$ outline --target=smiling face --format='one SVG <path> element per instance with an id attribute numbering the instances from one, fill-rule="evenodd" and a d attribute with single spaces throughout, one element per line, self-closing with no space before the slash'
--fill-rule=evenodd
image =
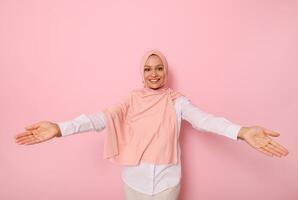
<path id="1" fill-rule="evenodd" d="M 145 87 L 148 87 L 152 89 L 158 89 L 164 86 L 165 82 L 165 78 L 166 74 L 165 69 L 163 65 L 162 61 L 159 57 L 159 56 L 152 54 L 154 55 L 149 56 L 149 57 L 146 62 L 144 68 L 144 74 Z"/>

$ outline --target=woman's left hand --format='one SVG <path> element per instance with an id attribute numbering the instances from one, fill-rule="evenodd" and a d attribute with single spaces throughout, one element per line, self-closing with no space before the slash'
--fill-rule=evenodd
<path id="1" fill-rule="evenodd" d="M 280 134 L 274 131 L 269 130 L 265 128 L 258 126 L 253 126 L 251 127 L 242 127 L 239 132 L 238 135 L 239 138 L 244 140 L 251 146 L 255 149 L 269 156 L 274 156 L 274 155 L 279 157 L 288 155 L 288 150 L 284 147 L 271 139 L 269 136 L 278 137 Z"/>

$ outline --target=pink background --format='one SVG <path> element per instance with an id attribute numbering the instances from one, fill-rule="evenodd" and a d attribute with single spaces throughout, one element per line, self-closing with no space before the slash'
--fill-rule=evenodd
<path id="1" fill-rule="evenodd" d="M 45 120 L 56 122 L 73 119 L 81 114 L 87 114 L 96 112 L 115 102 L 132 89 L 142 87 L 139 73 L 139 61 L 145 51 L 155 48 L 163 52 L 167 58 L 170 65 L 172 88 L 181 92 L 191 99 L 193 103 L 205 111 L 223 117 L 241 125 L 259 125 L 278 131 L 282 135 L 275 139 L 289 149 L 290 154 L 285 158 L 268 157 L 258 152 L 242 141 L 238 142 L 213 134 L 202 133 L 195 130 L 187 123 L 182 124 L 181 136 L 183 173 L 181 196 L 181 200 L 228 200 L 235 199 L 248 200 L 275 199 L 298 200 L 298 190 L 297 127 L 298 121 L 298 2 L 294 0 L 280 1 L 234 1 L 228 0 L 194 1 L 143 1 L 137 0 L 125 1 L 98 1 L 92 0 L 78 1 L 68 0 L 42 1 L 34 0 L 18 1 L 0 0 L 0 111 L 0 200 L 32 199 L 47 200 L 58 199 L 87 200 L 110 199 L 125 199 L 120 176 L 122 168 L 102 159 L 104 131 L 100 133 L 90 132 L 62 138 L 57 138 L 47 142 L 29 146 L 15 145 L 13 136 L 26 126 L 38 121 Z"/>

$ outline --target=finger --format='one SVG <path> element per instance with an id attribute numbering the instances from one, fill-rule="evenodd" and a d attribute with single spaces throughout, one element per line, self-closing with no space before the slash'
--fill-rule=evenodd
<path id="1" fill-rule="evenodd" d="M 269 135 L 274 137 L 278 137 L 280 134 L 277 132 L 264 128 L 262 129 Z"/>
<path id="2" fill-rule="evenodd" d="M 26 136 L 31 135 L 31 132 L 27 131 L 25 132 L 20 133 L 16 135 L 15 134 L 15 139 L 16 139 Z"/>
<path id="3" fill-rule="evenodd" d="M 267 146 L 262 147 L 274 155 L 280 157 L 280 156 L 276 151 L 275 153 L 274 149 L 270 148 L 267 144 Z"/>
<path id="4" fill-rule="evenodd" d="M 272 157 L 274 155 L 268 151 L 267 150 L 262 148 L 258 148 L 257 150 L 263 153 L 268 156 Z"/>
<path id="5" fill-rule="evenodd" d="M 21 143 L 24 141 L 29 140 L 27 139 L 31 136 L 27 136 L 20 138 L 16 140 L 16 143 L 20 144 Z"/>
<path id="6" fill-rule="evenodd" d="M 271 150 L 274 154 L 275 155 L 279 157 L 281 157 L 282 154 L 275 150 L 274 146 L 270 144 L 267 145 L 267 146 L 270 150 L 271 148 Z"/>
<path id="7" fill-rule="evenodd" d="M 21 140 L 20 140 L 18 144 L 26 144 L 37 141 L 37 139 L 32 135 L 33 136 L 29 136 Z"/>
<path id="8" fill-rule="evenodd" d="M 30 139 L 28 137 L 23 137 L 23 138 L 16 141 L 16 143 L 22 145 L 20 144 L 24 144 Z"/>
<path id="9" fill-rule="evenodd" d="M 287 155 L 289 153 L 287 149 L 278 143 L 272 140 L 269 142 L 274 146 L 279 149 L 280 153 L 281 151 L 283 155 Z"/>
<path id="10" fill-rule="evenodd" d="M 25 127 L 25 129 L 29 130 L 36 129 L 40 126 L 39 123 L 35 123 L 37 124 L 28 125 L 30 126 Z"/>
<path id="11" fill-rule="evenodd" d="M 272 148 L 281 155 L 285 155 L 285 152 L 277 147 L 271 144 L 268 144 L 268 146 L 270 146 Z"/>
<path id="12" fill-rule="evenodd" d="M 30 141 L 25 144 L 26 145 L 30 145 L 35 144 L 43 142 L 38 140 L 32 140 L 34 141 Z"/>

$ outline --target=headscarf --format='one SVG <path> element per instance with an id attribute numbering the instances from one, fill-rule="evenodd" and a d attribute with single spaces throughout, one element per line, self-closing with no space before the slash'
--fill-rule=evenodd
<path id="1" fill-rule="evenodd" d="M 144 67 L 148 59 L 151 55 L 157 55 L 161 60 L 163 64 L 165 73 L 164 83 L 163 90 L 166 86 L 165 85 L 167 84 L 168 70 L 168 65 L 167 61 L 165 57 L 160 51 L 153 49 L 154 50 L 147 51 L 143 56 L 141 60 L 140 68 L 140 72 L 142 80 L 143 80 L 144 86 L 145 87 L 144 71 Z"/>
<path id="2" fill-rule="evenodd" d="M 177 129 L 176 114 L 174 104 L 174 100 L 180 96 L 180 93 L 174 91 L 170 88 L 164 86 L 158 89 L 153 89 L 145 87 L 141 89 L 133 90 L 118 103 L 104 110 L 105 121 L 107 129 L 107 133 L 104 144 L 104 158 L 116 163 L 123 165 L 137 165 L 141 162 L 157 164 L 177 164 Z M 166 71 L 165 76 L 165 82 L 167 79 L 168 66 L 164 55 L 157 50 L 152 50 L 147 52 L 146 52 L 141 61 L 141 74 L 143 78 L 144 66 L 148 58 L 153 54 L 158 55 L 162 61 Z"/>

